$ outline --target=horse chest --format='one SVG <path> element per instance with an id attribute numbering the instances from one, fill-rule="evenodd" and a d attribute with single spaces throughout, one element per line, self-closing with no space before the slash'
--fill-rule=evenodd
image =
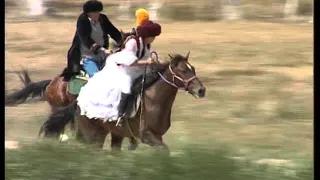
<path id="1" fill-rule="evenodd" d="M 146 101 L 146 109 L 148 113 L 147 120 L 147 125 L 146 130 L 150 130 L 158 136 L 160 137 L 164 135 L 170 127 L 171 125 L 171 110 L 176 94 L 177 91 L 171 91 L 166 89 L 162 89 L 162 91 L 156 91 L 156 88 L 153 92 L 150 88 L 147 92 L 147 97 L 149 97 Z M 158 97 L 163 97 L 161 98 L 156 98 Z"/>
<path id="2" fill-rule="evenodd" d="M 154 133 L 160 136 L 164 135 L 170 127 L 171 125 L 171 111 L 170 109 L 165 112 L 160 112 L 156 114 L 152 114 L 152 117 L 149 117 L 149 121 L 147 123 L 147 129 L 151 129 Z"/>

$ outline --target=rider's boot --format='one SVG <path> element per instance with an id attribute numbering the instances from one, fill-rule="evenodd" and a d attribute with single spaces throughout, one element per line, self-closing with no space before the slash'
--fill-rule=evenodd
<path id="1" fill-rule="evenodd" d="M 124 118 L 123 118 L 127 109 L 129 97 L 130 97 L 130 94 L 121 93 L 121 97 L 120 102 L 118 108 L 119 118 L 118 118 L 116 126 L 122 126 L 122 122 Z"/>

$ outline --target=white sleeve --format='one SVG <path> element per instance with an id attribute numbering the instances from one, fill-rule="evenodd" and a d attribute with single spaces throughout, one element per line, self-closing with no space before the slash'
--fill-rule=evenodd
<path id="1" fill-rule="evenodd" d="M 123 50 L 126 51 L 131 51 L 135 53 L 136 53 L 138 49 L 136 40 L 134 39 L 130 39 L 130 40 L 126 42 L 125 47 Z"/>
<path id="2" fill-rule="evenodd" d="M 137 49 L 137 44 L 135 39 L 131 39 L 125 44 L 125 48 L 121 51 L 119 53 L 119 59 L 118 57 L 116 61 L 114 61 L 118 64 L 120 64 L 124 65 L 129 66 L 134 63 L 138 60 L 138 56 L 137 58 L 136 54 L 138 47 Z"/>

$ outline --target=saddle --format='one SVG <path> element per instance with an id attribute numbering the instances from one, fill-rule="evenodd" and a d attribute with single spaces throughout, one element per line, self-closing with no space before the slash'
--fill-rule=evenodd
<path id="1" fill-rule="evenodd" d="M 89 76 L 85 71 L 81 70 L 79 75 L 78 75 L 71 77 L 71 78 L 68 84 L 68 92 L 73 95 L 76 96 L 80 93 L 81 87 L 82 87 L 86 84 L 89 79 Z"/>
<path id="2" fill-rule="evenodd" d="M 129 119 L 135 117 L 140 108 L 141 100 L 140 94 L 136 94 L 138 95 L 132 95 L 128 101 L 127 109 L 125 114 L 125 118 Z"/>

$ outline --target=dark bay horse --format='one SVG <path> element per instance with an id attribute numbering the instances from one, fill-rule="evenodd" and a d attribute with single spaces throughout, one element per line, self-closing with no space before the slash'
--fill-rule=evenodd
<path id="1" fill-rule="evenodd" d="M 83 139 L 90 144 L 93 144 L 102 149 L 106 137 L 108 133 L 111 133 L 111 146 L 112 150 L 117 150 L 121 149 L 122 142 L 125 136 L 134 139 L 136 137 L 140 138 L 141 142 L 157 148 L 168 150 L 167 146 L 163 141 L 162 137 L 170 127 L 171 123 L 171 111 L 178 89 L 183 89 L 185 90 L 195 97 L 200 97 L 201 98 L 205 96 L 205 88 L 195 73 L 195 68 L 188 62 L 189 52 L 187 56 L 178 55 L 170 56 L 171 61 L 165 64 L 159 65 L 159 70 L 156 72 L 152 72 L 146 76 L 144 98 L 141 99 L 140 111 L 132 118 L 125 120 L 123 127 L 118 127 L 112 122 L 104 122 L 101 120 L 90 119 L 80 114 L 80 110 L 75 100 L 69 106 L 50 115 L 50 116 L 41 128 L 40 133 L 44 132 L 45 136 L 53 136 L 57 137 L 62 131 L 63 133 L 64 126 L 75 118 L 76 130 L 76 139 Z M 142 85 L 141 81 L 142 77 L 137 79 L 132 88 L 133 95 L 140 92 Z"/>

